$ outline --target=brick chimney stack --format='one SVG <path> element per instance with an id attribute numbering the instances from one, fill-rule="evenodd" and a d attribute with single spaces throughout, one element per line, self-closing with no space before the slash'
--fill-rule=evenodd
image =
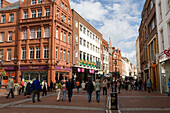
<path id="1" fill-rule="evenodd" d="M 11 3 L 5 0 L 1 0 L 1 8 L 2 8 L 11 4 Z"/>

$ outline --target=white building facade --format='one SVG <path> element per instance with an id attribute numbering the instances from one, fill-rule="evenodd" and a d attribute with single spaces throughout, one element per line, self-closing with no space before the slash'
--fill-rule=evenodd
<path id="1" fill-rule="evenodd" d="M 159 48 L 159 55 L 156 56 L 158 56 L 157 59 L 159 59 L 159 62 L 156 62 L 160 64 L 160 86 L 161 84 L 160 88 L 161 92 L 168 92 L 168 80 L 170 77 L 170 46 L 170 0 L 156 0 L 156 7 L 157 23 L 158 34 Z"/>
<path id="2" fill-rule="evenodd" d="M 104 74 L 105 76 L 109 75 L 109 55 L 108 48 L 104 46 L 103 47 L 103 68 Z"/>

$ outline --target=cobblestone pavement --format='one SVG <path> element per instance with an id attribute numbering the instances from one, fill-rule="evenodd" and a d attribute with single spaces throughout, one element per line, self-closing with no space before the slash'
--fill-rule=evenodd
<path id="1" fill-rule="evenodd" d="M 143 91 L 128 91 L 122 90 L 118 98 L 119 102 L 119 106 L 121 113 L 170 113 L 170 96 L 169 98 L 166 94 L 162 94 L 154 92 L 150 93 Z"/>
<path id="2" fill-rule="evenodd" d="M 48 96 L 41 98 L 41 102 L 32 103 L 30 98 L 27 99 L 24 95 L 17 96 L 16 95 L 14 99 L 11 98 L 7 99 L 5 97 L 1 97 L 2 102 L 0 103 L 1 109 L 0 108 L 0 113 L 35 113 L 36 110 L 36 113 L 45 113 L 50 112 L 52 113 L 57 111 L 59 113 L 105 113 L 106 103 L 106 96 L 102 96 L 101 94 L 100 103 L 97 103 L 96 101 L 95 92 L 93 92 L 92 99 L 92 100 L 89 104 L 88 100 L 87 93 L 83 93 L 82 90 L 78 93 L 74 90 L 73 96 L 71 102 L 68 102 L 67 96 L 66 94 L 66 99 L 63 103 L 63 101 L 56 102 L 56 97 L 55 90 L 52 94 L 48 93 Z M 3 105 L 6 105 L 4 108 Z M 62 93 L 61 96 L 62 98 Z M 8 104 L 11 103 L 13 104 Z"/>

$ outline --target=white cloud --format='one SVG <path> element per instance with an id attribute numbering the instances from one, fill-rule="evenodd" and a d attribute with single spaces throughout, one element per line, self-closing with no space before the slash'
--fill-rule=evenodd
<path id="1" fill-rule="evenodd" d="M 129 52 L 122 52 L 122 56 L 125 57 L 126 57 L 130 60 L 132 64 L 136 66 L 136 51 L 130 51 L 132 52 L 127 53 Z"/>
<path id="2" fill-rule="evenodd" d="M 135 46 L 135 41 L 128 41 L 124 42 L 126 41 L 122 41 L 118 44 L 118 48 L 125 51 L 132 50 Z"/>
<path id="3" fill-rule="evenodd" d="M 104 15 L 108 13 L 106 9 L 105 10 L 103 6 L 102 8 L 102 4 L 99 2 L 94 2 L 94 0 L 91 0 L 81 1 L 78 3 L 74 2 L 71 0 L 70 3 L 72 8 L 75 9 L 76 9 L 76 10 L 79 14 L 87 19 L 89 19 L 91 21 L 100 21 L 104 20 L 105 15 L 104 17 Z"/>

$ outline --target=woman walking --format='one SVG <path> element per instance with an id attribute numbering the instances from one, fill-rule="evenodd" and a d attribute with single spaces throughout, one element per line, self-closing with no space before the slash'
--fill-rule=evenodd
<path id="1" fill-rule="evenodd" d="M 101 84 L 99 79 L 97 79 L 95 85 L 96 96 L 96 100 L 99 104 L 100 100 L 100 94 Z"/>
<path id="2" fill-rule="evenodd" d="M 45 96 L 48 94 L 47 93 L 47 82 L 44 80 L 43 79 L 42 86 L 43 93 L 42 96 L 46 95 Z"/>
<path id="3" fill-rule="evenodd" d="M 151 91 L 151 83 L 149 79 L 148 80 L 147 82 L 146 82 L 149 94 L 150 93 L 151 93 L 150 89 Z"/>
<path id="4" fill-rule="evenodd" d="M 66 86 L 65 81 L 62 86 L 63 94 L 62 102 L 63 101 L 65 101 L 66 90 Z"/>
<path id="5" fill-rule="evenodd" d="M 30 82 L 30 80 L 27 84 L 26 89 L 26 94 L 29 99 L 31 94 L 31 93 L 33 89 L 32 90 L 32 86 Z"/>
<path id="6" fill-rule="evenodd" d="M 86 85 L 84 81 L 83 81 L 81 85 L 83 90 L 83 94 L 85 91 L 85 85 Z"/>
<path id="7" fill-rule="evenodd" d="M 58 80 L 56 84 L 56 88 L 55 86 L 56 90 L 57 96 L 57 102 L 59 102 L 60 98 L 60 94 L 62 86 L 59 80 Z"/>

